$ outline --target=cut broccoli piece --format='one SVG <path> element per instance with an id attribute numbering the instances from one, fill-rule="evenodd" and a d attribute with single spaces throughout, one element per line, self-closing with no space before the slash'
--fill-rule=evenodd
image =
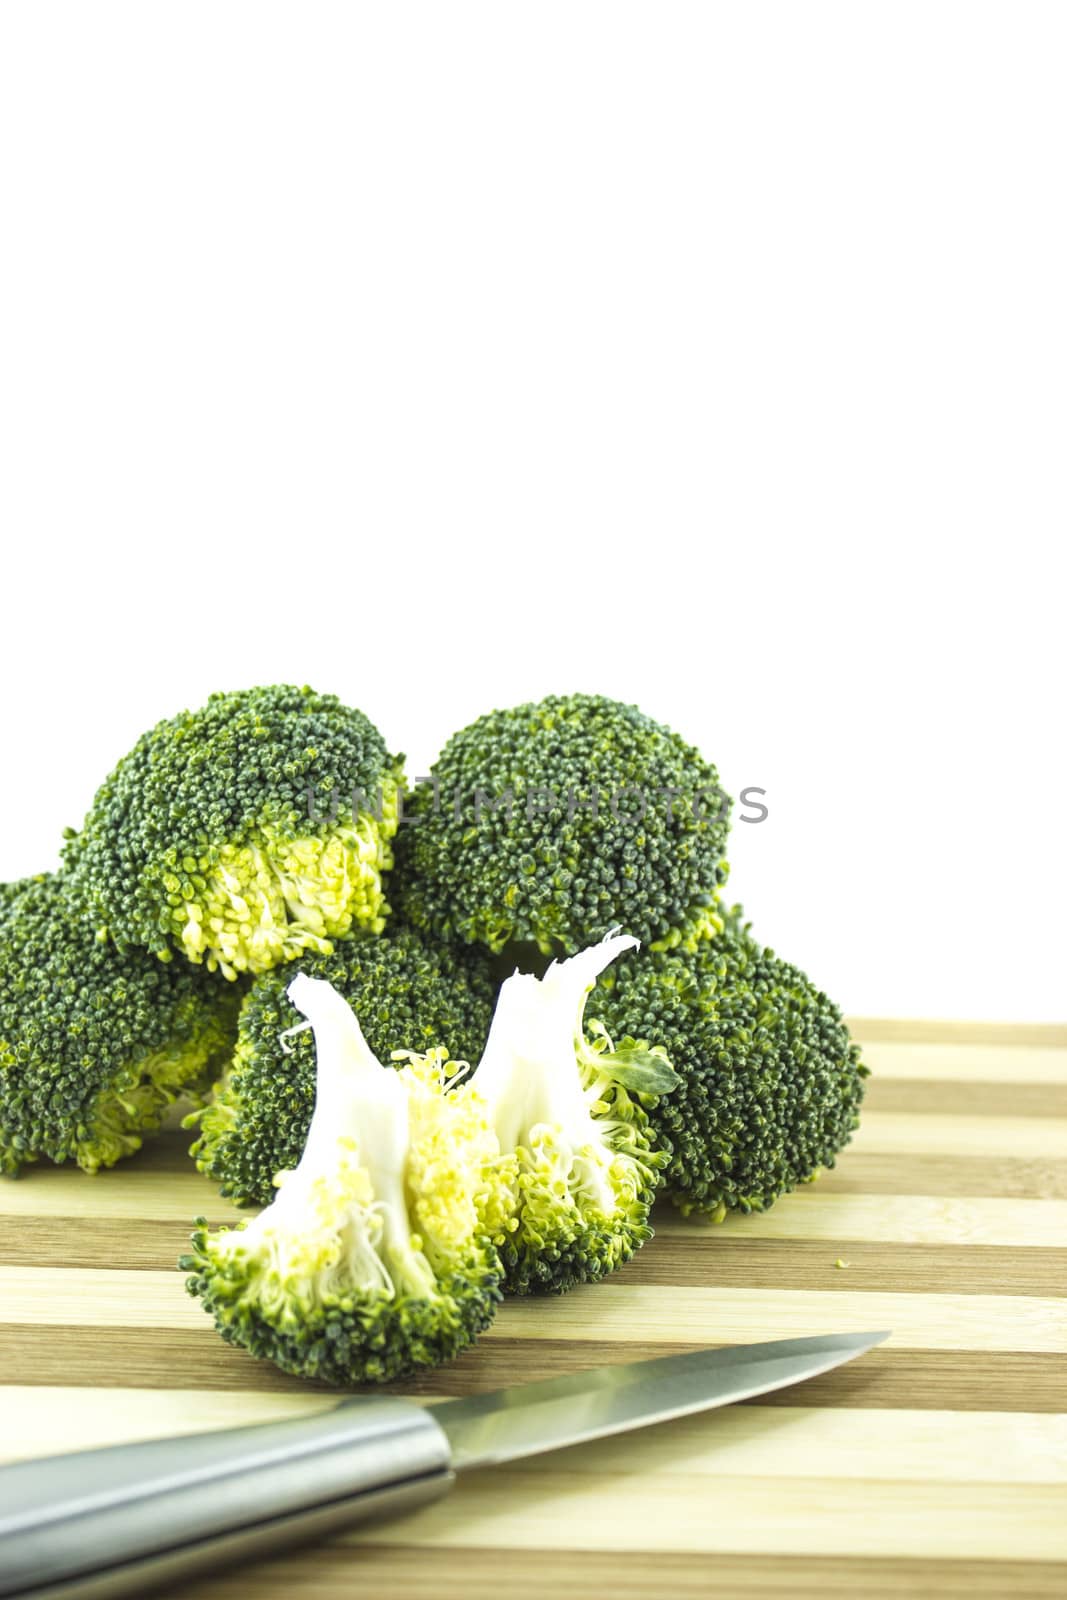
<path id="1" fill-rule="evenodd" d="M 487 1038 L 496 990 L 489 957 L 475 950 L 440 951 L 412 930 L 341 942 L 329 957 L 309 957 L 256 978 L 243 1004 L 235 1057 L 210 1104 L 186 1123 L 201 1129 L 191 1151 L 199 1167 L 239 1204 L 269 1204 L 275 1172 L 295 1166 L 303 1150 L 315 1100 L 315 1052 L 309 1032 L 285 1037 L 301 1020 L 286 992 L 298 969 L 332 983 L 360 1015 L 371 1049 L 386 1062 L 394 1050 L 424 1051 L 438 1044 L 458 1059 L 477 1060 Z"/>
<path id="2" fill-rule="evenodd" d="M 549 967 L 543 978 L 517 973 L 502 985 L 486 1049 L 470 1087 L 481 1098 L 507 1164 L 514 1221 L 499 1243 L 509 1291 L 516 1292 L 559 1292 L 602 1277 L 621 1266 L 652 1233 L 647 1219 L 666 1154 L 653 1148 L 647 1108 L 677 1081 L 663 1049 L 627 1035 L 614 1046 L 601 1028 L 587 1038 L 584 1022 L 586 999 L 600 971 L 637 941 L 619 935 Z"/>
<path id="3" fill-rule="evenodd" d="M 452 737 L 432 770 L 433 782 L 415 790 L 398 844 L 398 863 L 391 890 L 407 921 L 428 931 L 499 950 L 511 941 L 532 942 L 546 954 L 576 952 L 620 924 L 647 942 L 669 937 L 672 929 L 707 921 L 726 876 L 724 857 L 730 802 L 719 789 L 716 769 L 677 736 L 636 709 L 599 696 L 571 695 L 490 713 Z"/>
<path id="4" fill-rule="evenodd" d="M 231 978 L 242 972 L 262 972 L 309 951 L 328 952 L 333 940 L 360 930 L 381 931 L 388 911 L 382 877 L 393 861 L 390 842 L 397 829 L 400 760 L 389 757 L 380 734 L 362 713 L 304 687 L 276 686 L 211 696 L 205 708 L 164 721 L 143 736 L 100 788 L 80 833 L 68 835 L 66 866 L 104 928 L 119 944 L 144 947 L 166 960 L 176 951 Z"/>
<path id="5" fill-rule="evenodd" d="M 238 997 L 222 979 L 175 964 L 165 966 L 141 950 L 120 951 L 98 937 L 92 923 L 61 877 L 47 875 L 0 887 L 0 1171 L 11 1175 L 33 1160 L 74 1161 L 90 1173 L 138 1150 L 145 1134 L 156 1129 L 173 1101 L 206 1087 L 233 1045 Z"/>
<path id="6" fill-rule="evenodd" d="M 643 952 L 628 957 L 600 979 L 590 1007 L 610 1031 L 639 1026 L 664 1044 L 681 1079 L 677 1089 L 650 1112 L 657 1135 L 673 1151 L 664 1177 L 667 1191 L 682 1212 L 700 1211 L 721 1220 L 727 1212 L 765 1209 L 784 1193 L 830 1166 L 857 1126 L 867 1070 L 835 1004 L 802 972 L 755 942 L 737 907 L 727 916 L 721 935 L 698 942 L 689 951 Z"/>
<path id="7" fill-rule="evenodd" d="M 210 1235 L 201 1224 L 181 1265 L 193 1274 L 187 1286 L 213 1315 L 222 1337 L 288 1372 L 340 1384 L 393 1379 L 455 1357 L 490 1323 L 500 1296 L 500 1265 L 488 1234 L 501 1224 L 494 1169 L 495 1143 L 476 1097 L 445 1094 L 440 1052 L 398 1071 L 384 1067 L 372 1055 L 349 1004 L 327 982 L 300 974 L 289 988 L 292 1002 L 313 1024 L 318 1060 L 315 1110 L 303 1154 L 295 1170 L 278 1175 L 278 1195 L 268 1209 L 239 1227 Z"/>

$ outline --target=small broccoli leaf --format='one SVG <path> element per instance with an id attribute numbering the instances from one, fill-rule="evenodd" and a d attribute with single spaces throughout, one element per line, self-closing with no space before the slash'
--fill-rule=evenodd
<path id="1" fill-rule="evenodd" d="M 599 1064 L 608 1075 L 626 1089 L 645 1094 L 663 1095 L 676 1087 L 681 1081 L 665 1053 L 627 1036 L 619 1041 L 611 1051 L 607 1051 L 601 1056 Z"/>

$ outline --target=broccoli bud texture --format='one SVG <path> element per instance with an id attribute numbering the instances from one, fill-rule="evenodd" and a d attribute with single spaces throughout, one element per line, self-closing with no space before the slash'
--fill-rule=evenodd
<path id="1" fill-rule="evenodd" d="M 647 1109 L 677 1081 L 664 1050 L 628 1036 L 614 1046 L 603 1029 L 593 1026 L 588 1037 L 583 1019 L 587 997 L 599 973 L 621 953 L 637 946 L 632 936 L 615 936 L 549 967 L 543 978 L 517 973 L 502 985 L 485 1052 L 470 1087 L 481 1098 L 499 1143 L 511 1189 L 513 1223 L 500 1245 L 508 1289 L 514 1292 L 560 1292 L 615 1271 L 651 1234 L 647 1216 L 667 1154 L 654 1146 Z"/>
<path id="2" fill-rule="evenodd" d="M 328 953 L 334 940 L 362 930 L 381 932 L 388 912 L 382 875 L 392 866 L 391 841 L 398 828 L 400 766 L 366 717 L 332 697 L 287 685 L 212 696 L 203 709 L 164 721 L 142 737 L 99 789 L 81 832 L 69 837 L 65 855 L 68 870 L 104 928 L 119 944 L 144 947 L 167 961 L 176 952 L 232 979 L 242 972 L 260 973 L 309 951 Z"/>
<path id="3" fill-rule="evenodd" d="M 398 844 L 397 870 L 391 889 L 407 921 L 440 937 L 482 943 L 498 952 L 511 942 L 535 944 L 545 955 L 577 952 L 620 925 L 647 942 L 670 938 L 672 930 L 706 926 L 726 877 L 725 851 L 730 803 L 719 788 L 716 769 L 675 734 L 633 707 L 601 696 L 557 696 L 484 716 L 451 738 L 432 770 L 433 783 L 416 789 Z"/>
<path id="4" fill-rule="evenodd" d="M 192 1272 L 188 1287 L 213 1315 L 222 1337 L 292 1373 L 341 1384 L 393 1379 L 449 1359 L 468 1346 L 490 1322 L 500 1295 L 500 1264 L 489 1233 L 499 1230 L 502 1214 L 495 1141 L 478 1097 L 446 1094 L 442 1051 L 397 1071 L 376 1060 L 347 1001 L 324 980 L 299 975 L 290 986 L 290 999 L 313 1027 L 318 1061 L 316 1104 L 304 1151 L 295 1170 L 277 1175 L 278 1198 L 254 1220 L 210 1236 L 201 1224 L 181 1265 Z"/>
<path id="5" fill-rule="evenodd" d="M 178 1098 L 202 1093 L 231 1050 L 236 1028 L 237 996 L 223 980 L 178 964 L 163 965 L 143 950 L 121 950 L 99 937 L 85 909 L 62 876 L 43 876 L 0 887 L 0 1172 L 11 1173 L 40 1157 L 59 1163 L 72 1159 L 90 1174 L 135 1152 Z"/>

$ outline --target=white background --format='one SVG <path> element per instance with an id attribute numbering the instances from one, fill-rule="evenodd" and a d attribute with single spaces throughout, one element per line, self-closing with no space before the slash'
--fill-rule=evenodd
<path id="1" fill-rule="evenodd" d="M 1062 549 L 1065 527 L 1067 8 L 1042 4 L 416 4 L 412 5 L 6 3 L 0 10 L 0 524 L 4 541 L 2 878 L 52 866 L 61 826 L 78 821 L 100 778 L 144 727 L 217 689 L 285 679 L 332 690 L 364 707 L 420 773 L 448 733 L 491 706 L 578 688 L 633 700 L 707 750 L 731 789 L 765 787 L 769 820 L 734 829 L 732 884 L 764 938 L 812 972 L 852 1013 L 1046 1019 L 1064 1015 Z"/>

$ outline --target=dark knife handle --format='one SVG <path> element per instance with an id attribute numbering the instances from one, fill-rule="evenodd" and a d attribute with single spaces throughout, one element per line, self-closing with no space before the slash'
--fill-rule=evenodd
<path id="1" fill-rule="evenodd" d="M 397 1397 L 375 1396 L 349 1402 L 328 1412 L 283 1422 L 145 1442 L 0 1467 L 0 1596 L 42 1600 L 143 1594 L 152 1587 L 259 1557 L 281 1548 L 398 1514 L 439 1497 L 453 1482 L 448 1441 L 428 1410 Z"/>

